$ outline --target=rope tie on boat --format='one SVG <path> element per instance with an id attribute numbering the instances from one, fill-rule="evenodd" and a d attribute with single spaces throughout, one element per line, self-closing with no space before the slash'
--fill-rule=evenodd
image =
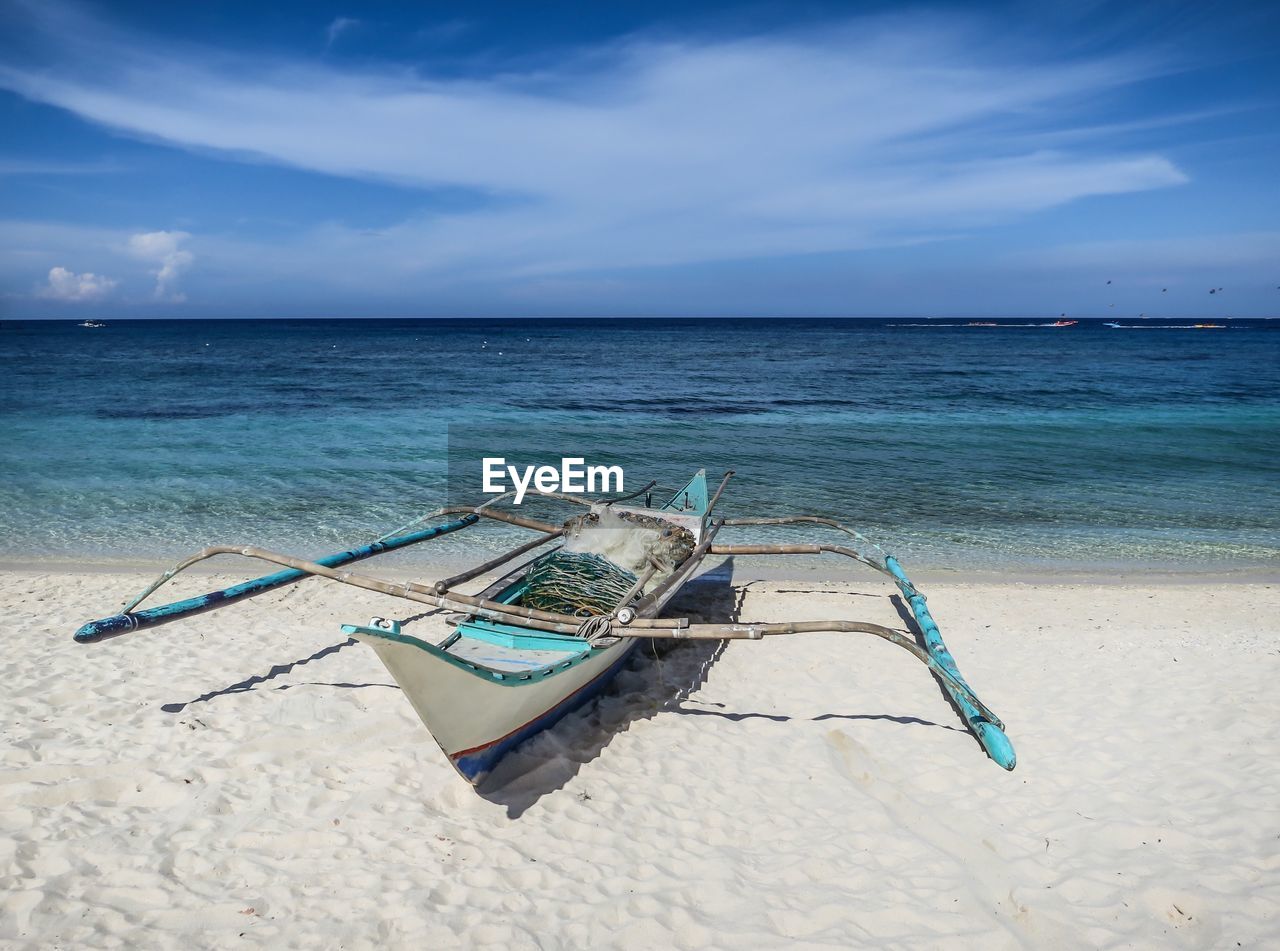
<path id="1" fill-rule="evenodd" d="M 611 637 L 613 615 L 595 615 L 585 619 L 579 626 L 576 634 L 587 641 L 592 647 L 603 646 L 610 642 L 616 642 L 619 638 Z"/>

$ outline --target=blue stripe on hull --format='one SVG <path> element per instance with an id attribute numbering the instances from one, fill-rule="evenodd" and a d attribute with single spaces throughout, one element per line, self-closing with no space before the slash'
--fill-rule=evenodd
<path id="1" fill-rule="evenodd" d="M 550 727 L 568 714 L 584 705 L 599 694 L 612 680 L 638 643 L 639 639 L 633 639 L 632 643 L 614 663 L 581 688 L 547 711 L 515 731 L 485 747 L 451 758 L 456 769 L 473 785 L 478 785 L 507 753 L 534 735 Z"/>

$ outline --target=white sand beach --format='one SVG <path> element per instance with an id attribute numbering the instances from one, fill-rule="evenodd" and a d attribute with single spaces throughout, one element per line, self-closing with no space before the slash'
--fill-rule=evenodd
<path id="1" fill-rule="evenodd" d="M 497 787 L 479 795 L 455 774 L 371 650 L 339 633 L 340 622 L 412 613 L 393 600 L 312 580 L 209 615 L 87 647 L 70 639 L 81 622 L 113 612 L 150 574 L 31 569 L 0 572 L 5 644 L 0 705 L 0 943 L 13 947 L 986 948 L 1277 948 L 1280 935 L 1280 585 L 1266 582 L 950 583 L 927 585 L 931 606 L 967 679 L 1007 723 L 1020 763 L 1008 774 L 989 761 L 922 666 L 878 639 L 832 634 L 642 651 L 604 696 L 514 753 L 500 767 Z M 677 606 L 705 618 L 853 617 L 903 626 L 884 583 L 762 580 L 741 567 L 685 589 Z M 175 581 L 175 594 L 207 589 L 209 575 Z"/>

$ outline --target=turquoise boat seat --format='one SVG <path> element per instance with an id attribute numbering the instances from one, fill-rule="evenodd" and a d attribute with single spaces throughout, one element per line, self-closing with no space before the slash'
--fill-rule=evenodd
<path id="1" fill-rule="evenodd" d="M 541 632 L 531 632 L 524 628 L 478 619 L 470 619 L 459 624 L 455 634 L 444 646 L 445 650 L 459 658 L 494 669 L 506 671 L 529 671 L 556 665 L 591 650 L 587 640 L 577 637 Z"/>

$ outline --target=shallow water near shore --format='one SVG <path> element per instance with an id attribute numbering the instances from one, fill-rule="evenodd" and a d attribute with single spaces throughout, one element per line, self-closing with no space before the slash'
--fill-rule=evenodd
<path id="1" fill-rule="evenodd" d="M 674 491 L 695 468 L 738 470 L 721 506 L 725 515 L 819 512 L 853 522 L 917 567 L 969 570 L 1268 569 L 1280 564 L 1280 332 L 1274 321 L 1234 321 L 1223 331 L 1129 333 L 1086 322 L 1074 327 L 967 327 L 903 320 L 444 320 L 112 321 L 98 330 L 65 321 L 0 323 L 0 558 L 147 559 L 174 556 L 212 542 L 256 542 L 315 554 L 366 539 L 462 494 L 486 453 L 528 465 L 571 454 L 625 467 L 628 489 L 655 478 Z M 498 548 L 514 536 L 486 526 L 396 556 L 399 561 L 451 559 L 470 547 Z"/>

